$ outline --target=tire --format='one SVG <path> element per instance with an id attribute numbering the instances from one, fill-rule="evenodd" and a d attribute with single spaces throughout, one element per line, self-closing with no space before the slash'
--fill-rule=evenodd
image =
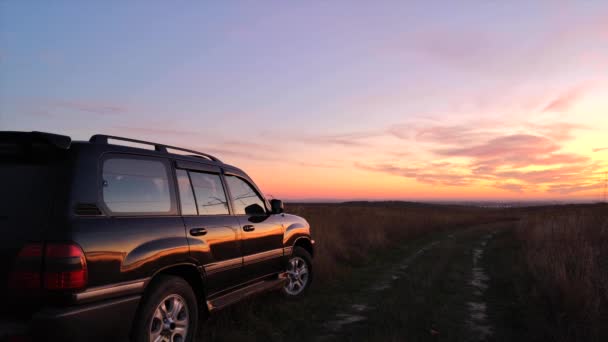
<path id="1" fill-rule="evenodd" d="M 287 284 L 281 289 L 284 296 L 295 299 L 303 296 L 309 288 L 313 280 L 313 273 L 312 258 L 309 252 L 302 247 L 296 246 L 293 250 L 292 254 L 289 258 L 287 269 L 288 276 L 287 279 Z"/>
<path id="2" fill-rule="evenodd" d="M 131 334 L 132 340 L 136 342 L 147 342 L 154 341 L 153 337 L 159 337 L 158 341 L 175 341 L 192 342 L 197 332 L 198 320 L 198 301 L 190 285 L 182 278 L 176 276 L 162 275 L 150 284 L 142 300 L 136 316 Z M 169 337 L 169 339 L 162 339 L 162 337 Z"/>

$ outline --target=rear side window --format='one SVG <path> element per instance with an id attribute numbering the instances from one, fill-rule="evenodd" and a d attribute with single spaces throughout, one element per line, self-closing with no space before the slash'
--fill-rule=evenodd
<path id="1" fill-rule="evenodd" d="M 102 187 L 103 201 L 111 212 L 121 214 L 174 214 L 174 206 L 169 181 L 169 174 L 167 165 L 159 160 L 139 158 L 112 157 L 104 161 L 102 173 L 103 181 Z"/>
<path id="2" fill-rule="evenodd" d="M 226 179 L 227 185 L 229 189 L 233 200 L 234 212 L 237 215 L 263 215 L 265 212 L 265 207 L 264 202 L 251 185 L 242 179 L 235 176 L 227 176 Z"/>
<path id="3" fill-rule="evenodd" d="M 219 174 L 204 173 L 196 172 L 189 172 L 196 199 L 199 215 L 225 215 L 229 214 L 228 204 Z"/>
<path id="4" fill-rule="evenodd" d="M 180 198 L 181 208 L 182 215 L 197 215 L 198 213 L 193 191 L 189 177 L 187 171 L 178 169 L 176 172 L 178 184 Z"/>

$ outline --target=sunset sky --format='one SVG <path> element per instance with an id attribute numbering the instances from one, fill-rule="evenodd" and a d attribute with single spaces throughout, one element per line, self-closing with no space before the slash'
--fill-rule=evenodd
<path id="1" fill-rule="evenodd" d="M 248 171 L 265 193 L 287 200 L 318 199 L 487 200 L 600 200 L 603 177 L 608 167 L 608 1 L 317 1 L 295 2 L 280 1 L 206 2 L 128 1 L 67 2 L 1 1 L 0 6 L 0 130 L 46 131 L 70 135 L 74 139 L 87 139 L 95 132 L 162 142 L 209 152 Z"/>

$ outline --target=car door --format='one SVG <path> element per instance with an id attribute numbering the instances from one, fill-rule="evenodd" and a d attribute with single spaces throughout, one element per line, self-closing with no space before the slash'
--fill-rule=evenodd
<path id="1" fill-rule="evenodd" d="M 231 215 L 225 189 L 220 176 L 220 169 L 214 166 L 192 163 L 181 163 L 176 170 L 176 174 L 180 196 L 180 206 L 190 246 L 190 254 L 203 266 L 206 276 L 206 283 L 208 296 L 237 285 L 244 281 L 242 266 L 243 260 L 240 245 L 239 222 L 235 216 Z"/>
<path id="2" fill-rule="evenodd" d="M 266 207 L 265 201 L 253 184 L 243 177 L 235 174 L 226 174 L 225 178 L 231 199 L 233 211 L 239 222 L 241 231 L 241 246 L 243 254 L 245 275 L 251 279 L 255 279 L 279 272 L 284 269 L 283 256 L 283 215 L 272 215 Z"/>

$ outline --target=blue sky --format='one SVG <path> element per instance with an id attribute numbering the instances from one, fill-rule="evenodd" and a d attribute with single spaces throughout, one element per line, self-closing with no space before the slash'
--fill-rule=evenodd
<path id="1" fill-rule="evenodd" d="M 82 140 L 97 132 L 123 135 L 210 150 L 250 171 L 268 191 L 292 198 L 433 198 L 517 198 L 524 192 L 532 198 L 593 196 L 595 180 L 604 169 L 605 156 L 591 149 L 604 147 L 601 130 L 607 128 L 605 95 L 608 67 L 608 4 L 600 2 L 525 1 L 393 2 L 310 2 L 302 3 L 237 1 L 217 3 L 186 1 L 176 4 L 161 1 L 49 2 L 4 1 L 0 3 L 0 128 L 11 130 L 44 130 L 67 134 Z M 443 153 L 481 146 L 517 134 L 545 138 L 557 143 L 553 149 L 526 152 L 538 157 L 530 164 L 516 163 L 507 156 L 480 175 L 480 155 Z M 585 177 L 542 180 L 516 176 L 540 170 L 563 170 L 576 166 Z M 543 153 L 557 154 L 559 163 L 537 162 Z M 569 127 L 569 135 L 556 135 L 556 127 Z M 282 170 L 282 177 L 269 177 L 267 170 Z M 528 142 L 527 137 L 506 141 Z M 293 186 L 294 176 L 303 186 Z M 460 139 L 447 141 L 456 134 Z"/>

